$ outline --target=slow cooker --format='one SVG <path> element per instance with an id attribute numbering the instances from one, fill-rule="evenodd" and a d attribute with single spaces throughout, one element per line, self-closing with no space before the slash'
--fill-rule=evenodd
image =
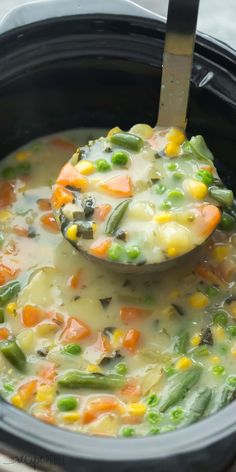
<path id="1" fill-rule="evenodd" d="M 1 121 L 0 132 L 1 158 L 14 149 L 36 137 L 65 129 L 80 127 L 99 127 L 108 128 L 118 124 L 125 129 L 138 122 L 155 123 L 159 91 L 165 26 L 163 19 L 128 1 L 92 0 L 46 0 L 18 7 L 6 16 L 0 25 L 0 99 Z M 222 471 L 231 464 L 236 454 L 236 401 L 215 415 L 185 429 L 157 436 L 137 439 L 115 439 L 85 436 L 44 424 L 1 400 L 0 405 L 0 446 L 18 461 L 30 463 L 39 468 L 85 472 L 113 470 L 113 472 L 194 471 Z M 236 167 L 235 151 L 236 147 L 236 53 L 228 46 L 202 34 L 198 34 L 194 59 L 188 119 L 188 130 L 190 134 L 203 133 L 216 156 L 221 175 L 227 185 L 234 189 L 236 185 L 234 174 Z"/>

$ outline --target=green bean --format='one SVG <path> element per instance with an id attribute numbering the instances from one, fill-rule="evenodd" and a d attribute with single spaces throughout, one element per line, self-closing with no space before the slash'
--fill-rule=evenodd
<path id="1" fill-rule="evenodd" d="M 3 308 L 0 308 L 0 323 L 3 323 L 4 321 L 4 312 Z"/>
<path id="2" fill-rule="evenodd" d="M 214 407 L 212 413 L 214 413 L 220 410 L 226 406 L 231 402 L 236 399 L 236 377 L 234 376 L 229 376 L 226 380 L 224 384 L 222 386 L 217 397 L 216 398 Z M 235 382 L 231 382 L 231 379 L 235 380 L 233 381 Z"/>
<path id="3" fill-rule="evenodd" d="M 0 289 L 0 306 L 4 305 L 7 303 L 14 297 L 18 294 L 21 288 L 20 282 L 16 280 L 3 285 Z"/>
<path id="4" fill-rule="evenodd" d="M 24 353 L 18 345 L 15 340 L 9 340 L 0 343 L 0 351 L 7 360 L 16 368 L 21 371 L 24 371 L 26 366 L 26 357 Z"/>
<path id="5" fill-rule="evenodd" d="M 214 198 L 214 199 L 225 207 L 228 208 L 232 207 L 234 200 L 234 198 L 232 190 L 224 188 L 220 188 L 215 186 L 211 186 L 213 187 L 210 187 L 208 191 L 209 191 L 210 196 Z"/>
<path id="6" fill-rule="evenodd" d="M 211 161 L 214 160 L 214 156 L 207 146 L 203 136 L 199 135 L 195 136 L 194 136 L 190 139 L 189 143 L 193 151 L 196 153 L 197 157 L 204 159 L 211 160 Z"/>
<path id="7" fill-rule="evenodd" d="M 130 202 L 130 199 L 126 199 L 118 204 L 114 209 L 109 217 L 107 222 L 106 224 L 105 233 L 108 234 L 113 234 L 127 209 Z"/>
<path id="8" fill-rule="evenodd" d="M 186 352 L 189 340 L 189 335 L 188 331 L 184 330 L 182 330 L 176 335 L 175 340 L 174 347 L 174 351 L 180 354 L 185 354 Z"/>
<path id="9" fill-rule="evenodd" d="M 166 395 L 161 404 L 160 409 L 161 413 L 165 411 L 170 407 L 176 404 L 177 402 L 185 397 L 190 389 L 198 382 L 202 371 L 201 367 L 196 365 L 192 367 L 186 372 L 176 375 L 171 383 Z"/>
<path id="10" fill-rule="evenodd" d="M 142 147 L 144 143 L 143 142 L 142 138 L 141 138 L 136 135 L 130 133 L 120 132 L 119 133 L 113 134 L 110 138 L 111 143 L 138 152 Z"/>
<path id="11" fill-rule="evenodd" d="M 204 387 L 200 389 L 199 389 L 194 398 L 189 408 L 189 410 L 186 415 L 186 419 L 184 423 L 184 425 L 188 425 L 197 422 L 203 415 L 210 401 L 212 396 L 212 392 L 210 388 L 208 387 Z"/>
<path id="12" fill-rule="evenodd" d="M 87 388 L 98 389 L 102 388 L 107 389 L 117 389 L 122 387 L 125 381 L 123 376 L 114 374 L 108 374 L 106 375 L 98 373 L 89 373 L 77 370 L 67 372 L 58 379 L 58 385 L 63 388 Z"/>

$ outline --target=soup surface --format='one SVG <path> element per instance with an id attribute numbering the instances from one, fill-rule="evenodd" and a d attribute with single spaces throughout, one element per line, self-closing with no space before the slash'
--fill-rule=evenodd
<path id="1" fill-rule="evenodd" d="M 36 140 L 3 160 L 0 169 L 0 381 L 1 395 L 9 402 L 45 422 L 83 433 L 127 437 L 161 433 L 189 424 L 222 408 L 235 398 L 236 390 L 235 364 L 236 360 L 236 236 L 233 212 L 223 212 L 221 224 L 197 258 L 191 258 L 188 264 L 155 276 L 134 278 L 109 272 L 84 259 L 62 236 L 53 215 L 50 201 L 52 183 L 71 154 L 76 153 L 77 146 L 101 135 L 101 130 L 73 131 Z"/>
<path id="2" fill-rule="evenodd" d="M 202 136 L 195 136 L 188 141 L 182 131 L 176 128 L 164 129 L 159 130 L 144 124 L 139 124 L 132 127 L 128 133 L 113 127 L 106 137 L 95 140 L 90 140 L 88 145 L 78 148 L 70 160 L 62 169 L 53 188 L 52 205 L 63 234 L 71 244 L 96 257 L 109 260 L 117 264 L 141 265 L 156 263 L 179 256 L 193 249 L 207 239 L 221 220 L 221 213 L 218 204 L 231 207 L 233 203 L 233 192 L 224 187 L 213 164 L 213 157 Z"/>

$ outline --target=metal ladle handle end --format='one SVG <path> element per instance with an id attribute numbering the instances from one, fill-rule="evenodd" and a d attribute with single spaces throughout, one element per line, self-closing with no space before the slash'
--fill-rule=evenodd
<path id="1" fill-rule="evenodd" d="M 199 0 L 169 0 L 166 32 L 163 59 L 163 64 L 160 97 L 158 119 L 157 126 L 164 127 L 174 126 L 185 129 L 187 120 L 186 121 L 193 57 L 199 5 Z"/>

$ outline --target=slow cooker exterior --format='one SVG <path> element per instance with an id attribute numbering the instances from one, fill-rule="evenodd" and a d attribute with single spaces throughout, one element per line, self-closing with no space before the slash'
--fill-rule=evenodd
<path id="1" fill-rule="evenodd" d="M 0 131 L 1 157 L 17 147 L 35 137 L 68 128 L 79 127 L 111 127 L 117 124 L 125 128 L 136 122 L 155 123 L 161 68 L 164 33 L 164 23 L 156 18 L 144 17 L 132 7 L 129 14 L 94 13 L 53 17 L 36 22 L 36 17 L 31 17 L 32 22 L 3 33 L 0 37 L 0 107 L 2 117 Z M 36 457 L 50 457 L 48 463 L 58 464 L 59 468 L 83 472 L 112 470 L 116 472 L 146 471 L 172 471 L 177 468 L 183 471 L 222 471 L 233 459 L 236 454 L 234 447 L 236 436 L 236 402 L 219 413 L 185 429 L 152 437 L 136 439 L 116 439 L 84 436 L 44 424 L 0 400 L 0 414 L 1 442 L 17 457 L 29 456 Z M 217 158 L 223 177 L 232 188 L 236 187 L 234 179 L 236 164 L 234 157 L 236 142 L 235 128 L 236 120 L 236 89 L 235 52 L 226 46 L 199 35 L 197 42 L 193 71 L 188 128 L 190 133 L 203 133 L 207 138 Z"/>

